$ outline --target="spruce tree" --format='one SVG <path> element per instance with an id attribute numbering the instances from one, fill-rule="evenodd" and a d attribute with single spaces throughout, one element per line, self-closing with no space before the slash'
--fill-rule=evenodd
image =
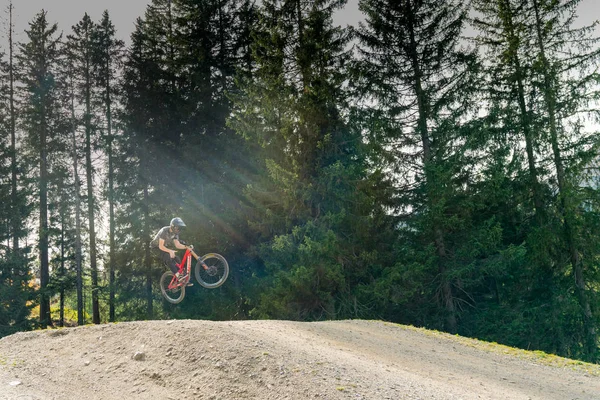
<path id="1" fill-rule="evenodd" d="M 73 220 L 73 210 L 78 197 L 73 195 L 74 187 L 69 161 L 68 151 L 53 165 L 53 175 L 49 192 L 49 220 L 52 227 L 50 231 L 50 241 L 54 250 L 50 263 L 52 270 L 52 291 L 59 294 L 59 307 L 58 326 L 65 327 L 65 302 L 69 291 L 75 287 L 76 279 L 75 258 L 77 249 L 75 245 L 75 224 Z"/>
<path id="2" fill-rule="evenodd" d="M 104 114 L 104 128 L 105 148 L 107 159 L 107 168 L 108 186 L 106 191 L 109 209 L 109 290 L 109 321 L 115 322 L 115 292 L 116 252 L 115 233 L 116 227 L 115 214 L 114 161 L 115 156 L 114 145 L 114 131 L 115 99 L 118 95 L 116 82 L 119 70 L 122 66 L 122 60 L 124 53 L 124 42 L 115 38 L 116 32 L 107 11 L 105 11 L 100 22 L 96 26 L 94 33 L 94 48 L 93 61 L 95 82 L 94 83 L 100 93 L 98 101 Z"/>
<path id="3" fill-rule="evenodd" d="M 241 192 L 254 172 L 256 158 L 241 137 L 225 124 L 232 108 L 230 96 L 236 90 L 234 76 L 238 70 L 248 66 L 249 32 L 253 23 L 254 7 L 249 1 L 231 0 L 210 1 L 206 2 L 185 0 L 175 2 L 176 30 L 175 41 L 178 51 L 179 95 L 183 101 L 184 111 L 182 129 L 182 138 L 187 145 L 198 150 L 183 152 L 181 158 L 186 168 L 183 170 L 186 188 L 183 194 L 183 210 L 193 209 L 195 203 L 202 199 L 201 212 L 190 215 L 192 223 L 200 228 L 197 236 L 201 246 L 218 246 L 225 251 L 237 252 L 244 246 L 242 236 L 232 234 L 239 220 Z M 220 216 L 219 229 L 211 230 L 211 235 L 202 235 L 200 225 L 215 222 L 216 215 Z M 243 226 L 237 226 L 235 230 L 243 230 Z M 198 158 L 198 152 L 205 155 Z"/>
<path id="4" fill-rule="evenodd" d="M 336 318 L 367 315 L 357 290 L 360 283 L 368 279 L 371 269 L 362 267 L 369 254 L 373 255 L 372 241 L 364 239 L 375 232 L 372 215 L 378 211 L 367 191 L 366 169 L 359 132 L 350 128 L 346 116 L 348 95 L 344 90 L 345 75 L 350 55 L 346 49 L 351 37 L 349 30 L 334 25 L 332 15 L 344 2 L 294 2 L 264 1 L 259 11 L 258 22 L 254 30 L 253 59 L 254 69 L 250 75 L 241 74 L 239 91 L 233 96 L 235 108 L 230 125 L 251 142 L 262 147 L 260 157 L 264 158 L 263 175 L 246 189 L 247 202 L 251 205 L 248 217 L 250 226 L 257 234 L 255 247 L 264 268 L 256 264 L 255 275 L 268 274 L 260 283 L 261 294 L 252 313 L 262 317 L 303 319 Z M 369 260 L 376 264 L 375 257 Z"/>
<path id="5" fill-rule="evenodd" d="M 10 156 L 11 162 L 11 179 L 12 227 L 12 247 L 15 252 L 19 252 L 19 239 L 23 234 L 22 230 L 23 208 L 21 205 L 23 201 L 23 196 L 19 194 L 19 191 L 17 183 L 19 166 L 17 160 L 16 134 L 17 126 L 16 122 L 15 93 L 14 52 L 15 46 L 13 38 L 14 31 L 13 24 L 13 6 L 12 1 L 9 4 L 8 48 L 9 52 L 8 59 L 8 86 L 9 90 L 8 94 L 9 120 L 10 121 L 9 128 L 11 142 L 10 146 L 11 150 Z"/>
<path id="6" fill-rule="evenodd" d="M 468 160 L 463 153 L 465 144 L 461 127 L 471 108 L 469 82 L 474 80 L 474 58 L 460 48 L 458 41 L 465 23 L 466 10 L 462 2 L 452 1 L 447 2 L 411 0 L 396 1 L 378 0 L 362 0 L 359 7 L 366 15 L 366 22 L 361 24 L 359 30 L 360 45 L 356 84 L 358 91 L 364 98 L 366 112 L 373 116 L 369 135 L 384 142 L 380 148 L 391 162 L 390 167 L 397 178 L 398 194 L 401 201 L 396 207 L 404 216 L 406 227 L 404 244 L 414 241 L 415 251 L 425 258 L 416 262 L 424 264 L 425 269 L 412 271 L 415 275 L 430 274 L 432 281 L 425 284 L 426 290 L 422 291 L 437 299 L 445 315 L 443 328 L 454 332 L 458 330 L 461 294 L 457 289 L 460 284 L 460 264 L 455 262 L 459 246 L 457 240 L 461 235 L 459 228 L 465 225 L 469 207 L 458 203 Z M 368 111 L 374 102 L 377 108 L 375 112 Z M 403 263 L 411 264 L 406 258 Z"/>
<path id="7" fill-rule="evenodd" d="M 29 285 L 32 279 L 31 268 L 31 261 L 27 255 L 32 250 L 22 243 L 28 232 L 26 222 L 33 206 L 27 197 L 28 191 L 29 179 L 25 176 L 18 152 L 17 141 L 17 110 L 15 90 L 14 53 L 15 45 L 13 39 L 14 28 L 12 22 L 14 8 L 11 1 L 8 8 L 8 60 L 4 61 L 4 54 L 0 63 L 0 133 L 0 175 L 5 179 L 0 179 L 0 195 L 2 199 L 0 209 L 0 218 L 3 222 L 0 241 L 6 244 L 0 258 L 0 313 L 0 337 L 19 331 L 28 329 L 33 325 L 30 316 L 31 306 L 27 304 L 34 298 L 33 288 Z"/>
<path id="8" fill-rule="evenodd" d="M 81 184 L 79 173 L 79 167 L 81 160 L 81 155 L 79 149 L 81 146 L 80 132 L 81 118 L 76 115 L 76 97 L 77 85 L 75 77 L 75 66 L 73 60 L 69 60 L 68 53 L 65 62 L 62 66 L 63 72 L 65 76 L 62 94 L 62 102 L 66 105 L 65 110 L 65 120 L 66 142 L 65 159 L 71 160 L 64 163 L 70 166 L 70 174 L 72 178 L 72 184 L 70 196 L 72 200 L 71 209 L 74 214 L 70 227 L 73 236 L 72 241 L 72 260 L 74 264 L 77 305 L 77 322 L 80 327 L 85 323 L 84 312 L 84 290 L 82 256 L 82 246 L 81 207 L 82 197 L 80 192 Z"/>
<path id="9" fill-rule="evenodd" d="M 81 208 L 80 181 L 78 163 L 79 163 L 78 150 L 77 130 L 78 126 L 75 115 L 74 86 L 73 80 L 71 83 L 71 123 L 72 145 L 72 160 L 73 166 L 74 188 L 75 214 L 75 261 L 76 275 L 77 297 L 77 303 L 78 325 L 80 326 L 85 323 L 84 313 L 83 294 L 84 289 L 83 280 L 82 249 Z"/>
<path id="10" fill-rule="evenodd" d="M 20 45 L 20 53 L 18 57 L 20 80 L 24 84 L 23 103 L 23 127 L 26 134 L 26 143 L 29 157 L 34 161 L 36 175 L 39 212 L 38 244 L 40 261 L 40 324 L 45 327 L 52 324 L 50 313 L 50 299 L 48 287 L 50 277 L 49 264 L 48 188 L 49 170 L 49 150 L 58 137 L 53 125 L 58 115 L 56 70 L 60 55 L 59 43 L 61 38 L 57 34 L 57 24 L 48 24 L 46 12 L 42 10 L 33 20 L 26 31 L 27 41 Z"/>
<path id="11" fill-rule="evenodd" d="M 584 198 L 578 187 L 583 180 L 581 171 L 583 166 L 588 166 L 596 155 L 596 150 L 600 144 L 594 135 L 587 134 L 568 122 L 583 108 L 587 109 L 594 101 L 595 68 L 600 58 L 600 50 L 593 47 L 600 39 L 591 36 L 597 24 L 577 29 L 573 28 L 576 18 L 576 11 L 580 1 L 561 1 L 529 0 L 529 10 L 533 13 L 535 46 L 537 56 L 533 71 L 539 77 L 538 86 L 544 100 L 540 108 L 546 116 L 542 122 L 548 132 L 558 191 L 558 210 L 561 217 L 564 233 L 565 246 L 570 262 L 583 323 L 583 354 L 586 359 L 595 361 L 599 358 L 597 324 L 594 320 L 587 282 L 590 275 L 585 273 L 586 265 L 590 265 L 590 260 L 585 259 L 583 248 L 582 229 L 579 205 Z M 575 153 L 568 149 L 578 149 Z"/>
<path id="12" fill-rule="evenodd" d="M 251 7 L 247 1 L 233 0 L 200 1 L 195 0 L 180 0 L 175 2 L 175 21 L 177 32 L 174 38 L 178 51 L 178 64 L 182 71 L 190 75 L 181 80 L 183 93 L 188 99 L 187 103 L 190 111 L 200 108 L 191 114 L 192 121 L 202 124 L 206 141 L 212 141 L 225 130 L 225 122 L 230 106 L 226 93 L 233 88 L 233 77 L 240 56 L 244 57 L 242 47 L 247 44 L 248 37 L 244 36 L 251 21 Z M 192 130 L 189 134 L 196 136 L 201 132 Z M 207 144 L 213 148 L 216 144 Z M 242 18 L 250 20 L 244 22 Z"/>
<path id="13" fill-rule="evenodd" d="M 512 284 L 501 285 L 508 290 L 504 297 L 514 310 L 527 305 L 528 318 L 511 318 L 514 326 L 535 331 L 536 340 L 512 338 L 513 342 L 520 340 L 547 351 L 593 359 L 597 353 L 597 336 L 591 303 L 593 292 L 585 289 L 585 266 L 590 264 L 583 254 L 589 254 L 580 238 L 586 235 L 583 223 L 587 213 L 582 213 L 580 207 L 590 190 L 580 188 L 585 179 L 582 173 L 595 155 L 596 135 L 584 133 L 579 115 L 591 104 L 594 76 L 593 69 L 599 55 L 592 47 L 597 41 L 591 37 L 592 27 L 573 29 L 578 1 L 503 0 L 492 3 L 483 1 L 474 3 L 481 17 L 474 20 L 481 33 L 478 39 L 487 55 L 490 101 L 509 144 L 508 151 L 515 151 L 521 144 L 514 136 L 515 131 L 525 142 L 536 224 L 528 224 L 526 219 L 522 221 L 521 234 L 513 237 L 514 243 L 525 249 L 527 262 L 514 273 L 527 289 L 511 293 Z M 543 310 L 549 303 L 554 312 L 549 314 Z M 564 279 L 570 272 L 574 286 Z M 575 297 L 565 296 L 574 291 Z M 587 276 L 592 277 L 594 272 L 588 271 Z"/>
<path id="14" fill-rule="evenodd" d="M 76 78 L 77 87 L 76 94 L 84 109 L 83 122 L 85 133 L 85 163 L 87 194 L 87 208 L 90 260 L 92 298 L 92 323 L 100 324 L 99 301 L 99 283 L 98 279 L 96 231 L 96 194 L 94 190 L 94 180 L 95 170 L 92 160 L 92 154 L 95 150 L 97 131 L 93 119 L 94 114 L 93 105 L 93 59 L 94 49 L 93 34 L 95 25 L 87 13 L 86 13 L 80 22 L 72 28 L 73 33 L 67 36 L 67 46 L 70 60 L 74 67 L 73 72 Z"/>
<path id="15" fill-rule="evenodd" d="M 139 189 L 137 199 L 127 194 L 120 206 L 142 215 L 137 222 L 144 225 L 128 224 L 127 229 L 136 229 L 135 237 L 147 244 L 152 233 L 175 215 L 181 215 L 191 228 L 186 233 L 189 239 L 196 238 L 198 246 L 213 247 L 218 243 L 223 253 L 232 246 L 232 227 L 241 189 L 246 182 L 246 148 L 242 145 L 243 140 L 226 127 L 225 120 L 229 114 L 230 102 L 226 95 L 233 87 L 233 75 L 240 58 L 238 19 L 240 1 L 205 2 L 155 0 L 148 7 L 143 19 L 139 19 L 132 37 L 132 46 L 125 63 L 123 92 L 123 135 L 119 150 L 131 156 L 126 161 L 133 176 L 138 176 Z M 158 271 L 149 250 L 145 248 L 146 300 L 149 307 L 153 294 L 152 282 Z M 116 185 L 123 185 L 124 173 L 115 171 Z M 124 166 L 119 162 L 115 167 L 124 171 Z M 212 222 L 218 229 L 208 229 Z"/>
<path id="16" fill-rule="evenodd" d="M 13 156 L 15 152 L 11 135 L 11 121 L 10 104 L 11 98 L 9 65 L 2 59 L 0 65 L 0 189 L 0 250 L 0 337 L 28 329 L 32 326 L 32 322 L 29 318 L 30 308 L 27 304 L 33 297 L 33 292 L 30 286 L 31 279 L 30 262 L 26 256 L 26 252 L 30 250 L 18 242 L 26 232 L 25 217 L 26 205 L 22 199 L 24 187 L 23 181 L 19 185 L 19 191 L 16 196 L 12 172 L 15 166 L 15 160 Z M 23 217 L 20 223 L 15 224 L 15 219 Z"/>
<path id="17" fill-rule="evenodd" d="M 145 278 L 144 282 L 145 316 L 150 319 L 154 312 L 152 286 L 154 274 L 149 246 L 150 236 L 155 224 L 151 215 L 163 202 L 167 203 L 170 196 L 164 189 L 162 182 L 167 182 L 164 173 L 170 169 L 165 163 L 165 157 L 160 152 L 158 135 L 172 135 L 171 131 L 162 131 L 161 119 L 165 117 L 161 111 L 160 85 L 162 81 L 157 60 L 159 53 L 154 45 L 155 37 L 148 32 L 147 22 L 140 18 L 136 24 L 136 29 L 132 35 L 132 44 L 124 66 L 124 77 L 122 91 L 123 115 L 123 141 L 120 145 L 123 154 L 121 162 L 116 165 L 115 179 L 120 189 L 119 197 L 124 217 L 117 217 L 123 233 L 137 240 L 122 250 L 130 254 L 123 263 L 132 265 L 129 270 L 136 275 L 142 274 Z M 140 282 L 135 281 L 137 291 L 143 290 Z M 123 270 L 124 279 L 128 271 Z M 163 149 L 166 154 L 169 149 Z"/>
<path id="18" fill-rule="evenodd" d="M 539 137 L 536 136 L 532 106 L 529 100 L 530 89 L 528 77 L 530 72 L 531 62 L 525 57 L 524 52 L 531 41 L 527 34 L 528 17 L 521 12 L 523 0 L 502 0 L 497 2 L 475 2 L 475 9 L 486 18 L 482 20 L 476 19 L 475 24 L 483 33 L 481 41 L 488 45 L 485 49 L 491 53 L 485 58 L 496 61 L 489 67 L 491 72 L 490 81 L 494 87 L 489 91 L 497 96 L 493 101 L 506 102 L 516 109 L 506 113 L 506 124 L 515 124 L 524 141 L 530 180 L 530 185 L 537 224 L 539 226 L 544 224 L 545 205 L 543 197 L 541 179 L 536 153 L 539 146 Z"/>

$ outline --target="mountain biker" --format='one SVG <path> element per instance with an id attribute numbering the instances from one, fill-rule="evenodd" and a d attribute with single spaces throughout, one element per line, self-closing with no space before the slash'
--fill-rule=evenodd
<path id="1" fill-rule="evenodd" d="M 186 249 L 186 246 L 181 243 L 179 239 L 179 235 L 184 227 L 186 226 L 182 219 L 177 216 L 170 221 L 170 225 L 160 229 L 154 238 L 150 243 L 150 247 L 154 250 L 155 254 L 162 260 L 165 265 L 169 267 L 179 280 L 185 279 L 185 272 L 180 275 L 177 264 L 181 263 L 181 259 L 177 256 L 175 250 L 168 248 L 173 246 L 177 249 Z M 190 281 L 186 286 L 194 286 Z"/>

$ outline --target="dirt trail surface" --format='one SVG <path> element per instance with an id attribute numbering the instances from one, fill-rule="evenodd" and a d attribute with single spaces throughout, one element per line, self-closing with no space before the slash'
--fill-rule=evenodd
<path id="1" fill-rule="evenodd" d="M 600 378 L 596 366 L 587 365 L 588 370 L 567 363 L 560 367 L 543 365 L 529 358 L 487 349 L 478 342 L 443 334 L 375 321 L 344 321 L 305 323 L 281 321 L 243 321 L 221 322 L 181 320 L 136 322 L 22 333 L 0 339 L 0 399 L 120 399 L 255 399 L 259 400 L 306 399 L 553 399 L 600 399 Z"/>

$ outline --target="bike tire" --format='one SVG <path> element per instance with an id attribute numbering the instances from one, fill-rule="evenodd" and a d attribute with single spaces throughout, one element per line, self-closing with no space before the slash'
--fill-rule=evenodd
<path id="1" fill-rule="evenodd" d="M 174 275 L 171 271 L 167 271 L 161 276 L 160 280 L 160 284 L 161 292 L 163 296 L 168 302 L 172 304 L 176 304 L 180 303 L 183 299 L 185 295 L 185 285 L 178 287 L 174 289 L 169 289 L 169 285 L 173 279 Z"/>
<path id="2" fill-rule="evenodd" d="M 195 277 L 199 284 L 205 288 L 212 289 L 219 287 L 227 280 L 229 273 L 229 266 L 227 261 L 222 255 L 215 253 L 208 253 L 200 258 L 196 264 L 195 269 Z M 205 264 L 209 267 L 208 271 L 204 269 L 203 264 Z"/>

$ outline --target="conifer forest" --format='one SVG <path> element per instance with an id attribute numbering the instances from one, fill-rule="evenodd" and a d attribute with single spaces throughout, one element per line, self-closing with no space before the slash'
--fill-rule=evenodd
<path id="1" fill-rule="evenodd" d="M 12 22 L 2 28 L 8 41 L 0 62 L 0 336 L 40 328 L 150 319 L 282 319 L 304 321 L 351 319 L 376 319 L 434 329 L 592 362 L 600 362 L 600 46 L 596 25 L 582 26 L 577 18 L 579 0 L 359 0 L 362 22 L 356 26 L 338 26 L 332 17 L 346 6 L 346 0 L 152 0 L 136 22 L 129 45 L 119 40 L 108 10 L 98 21 L 86 14 L 72 27 L 57 26 L 50 10 L 32 15 L 25 33 L 16 42 Z M 225 255 L 231 268 L 229 280 L 219 289 L 189 288 L 182 304 L 164 302 L 157 280 L 167 268 L 150 252 L 149 241 L 174 217 L 181 217 L 187 226 L 180 236 L 200 253 L 216 252 Z M 18 6 L 16 2 L 7 9 L 7 21 Z"/>

